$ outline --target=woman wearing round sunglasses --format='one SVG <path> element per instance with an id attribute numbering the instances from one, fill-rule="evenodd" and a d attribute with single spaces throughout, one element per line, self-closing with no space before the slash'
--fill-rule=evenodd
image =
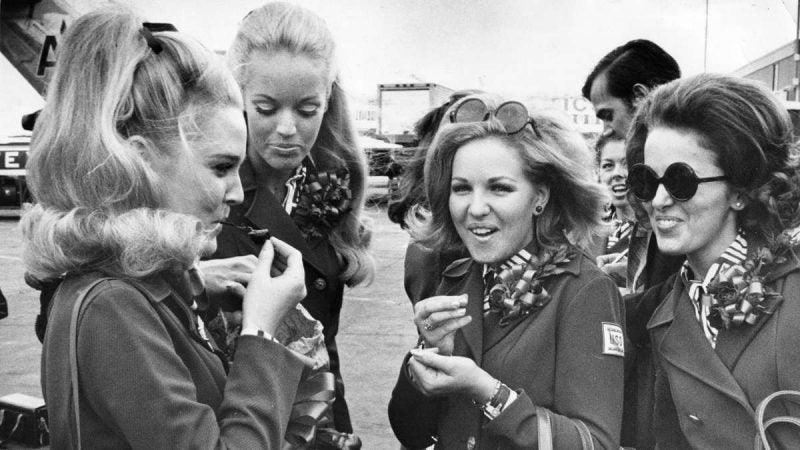
<path id="1" fill-rule="evenodd" d="M 782 231 L 796 225 L 800 187 L 796 174 L 796 153 L 789 116 L 770 92 L 751 81 L 721 76 L 703 75 L 663 85 L 644 103 L 635 120 L 627 154 L 643 154 L 644 163 L 631 166 L 628 182 L 633 193 L 645 204 L 661 251 L 687 256 L 683 269 L 668 282 L 671 289 L 652 315 L 648 327 L 657 364 L 653 421 L 657 445 L 664 448 L 751 448 L 756 431 L 752 415 L 760 401 L 777 390 L 800 390 L 800 326 L 800 266 L 793 250 L 792 235 Z M 777 425 L 769 428 L 770 440 L 780 448 L 800 448 L 800 432 Z M 800 407 L 786 403 L 767 410 L 767 418 L 779 413 L 800 417 Z M 660 294 L 649 292 L 644 297 Z"/>
<path id="2" fill-rule="evenodd" d="M 443 126 L 433 142 L 425 164 L 425 183 L 431 211 L 425 219 L 410 222 L 411 231 L 433 250 L 462 249 L 470 256 L 453 262 L 440 274 L 429 273 L 439 284 L 434 296 L 416 302 L 414 322 L 420 333 L 419 344 L 404 361 L 389 407 L 390 422 L 398 439 L 410 449 L 434 445 L 438 448 L 618 448 L 622 403 L 623 341 L 619 293 L 613 281 L 599 270 L 583 252 L 601 219 L 604 191 L 590 176 L 590 153 L 581 137 L 560 119 L 537 114 L 532 120 L 522 103 L 506 102 L 493 111 L 477 99 L 464 102 L 450 114 L 453 124 Z"/>

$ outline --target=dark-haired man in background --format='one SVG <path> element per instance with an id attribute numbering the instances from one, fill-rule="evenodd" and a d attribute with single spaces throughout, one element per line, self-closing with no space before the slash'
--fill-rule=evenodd
<path id="1" fill-rule="evenodd" d="M 597 116 L 604 124 L 603 134 L 615 133 L 625 138 L 638 101 L 646 96 L 651 89 L 680 77 L 680 69 L 674 58 L 653 42 L 642 39 L 634 40 L 614 49 L 602 58 L 588 76 L 582 89 L 583 96 L 590 100 L 594 107 Z"/>
<path id="2" fill-rule="evenodd" d="M 622 445 L 645 449 L 654 447 L 651 416 L 654 376 L 649 337 L 646 326 L 656 305 L 641 303 L 642 293 L 648 289 L 659 289 L 665 279 L 678 270 L 683 262 L 683 257 L 665 255 L 659 251 L 655 237 L 650 229 L 648 216 L 636 198 L 629 194 L 628 199 L 636 213 L 637 221 L 632 231 L 627 257 L 615 264 L 605 264 L 618 258 L 615 254 L 598 257 L 598 265 L 608 273 L 615 272 L 625 276 L 628 293 L 625 297 L 626 319 L 626 339 L 625 404 L 623 414 Z M 652 89 L 680 77 L 680 69 L 675 59 L 655 43 L 640 38 L 615 48 L 601 59 L 588 76 L 582 89 L 583 96 L 590 100 L 597 116 L 604 124 L 603 136 L 614 134 L 626 138 L 638 104 Z M 626 159 L 628 166 L 643 162 L 643 155 L 627 153 Z M 664 296 L 652 295 L 646 298 L 664 298 Z"/>

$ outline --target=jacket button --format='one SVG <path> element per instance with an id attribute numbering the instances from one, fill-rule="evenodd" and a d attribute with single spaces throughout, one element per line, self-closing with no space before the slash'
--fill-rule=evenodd
<path id="1" fill-rule="evenodd" d="M 327 281 L 323 278 L 318 278 L 313 281 L 313 286 L 316 290 L 320 291 L 324 290 L 327 286 Z"/>
<path id="2" fill-rule="evenodd" d="M 476 444 L 476 440 L 474 436 L 470 436 L 467 441 L 467 447 L 466 445 L 467 450 L 472 450 L 475 448 Z"/>
<path id="3" fill-rule="evenodd" d="M 703 422 L 703 420 L 699 417 L 698 416 L 693 414 L 689 414 L 688 417 L 690 421 L 697 425 L 701 425 Z"/>

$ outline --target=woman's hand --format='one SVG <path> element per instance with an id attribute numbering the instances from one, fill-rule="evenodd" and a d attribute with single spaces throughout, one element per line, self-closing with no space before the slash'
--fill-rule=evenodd
<path id="1" fill-rule="evenodd" d="M 296 306 L 306 295 L 305 277 L 301 252 L 274 237 L 263 245 L 256 265 L 243 300 L 243 315 L 242 324 L 243 328 L 256 327 L 266 332 L 274 335 L 278 325 L 286 313 Z M 276 268 L 282 268 L 278 274 Z"/>
<path id="2" fill-rule="evenodd" d="M 597 266 L 605 273 L 609 275 L 620 285 L 620 279 L 623 287 L 625 285 L 624 281 L 627 275 L 627 259 L 626 252 L 622 253 L 614 253 L 598 256 L 596 259 Z"/>
<path id="3" fill-rule="evenodd" d="M 456 296 L 437 296 L 422 300 L 415 304 L 414 308 L 415 312 L 414 321 L 421 335 L 429 347 L 437 347 L 442 355 L 450 355 L 453 351 L 455 331 L 471 322 L 471 317 L 466 314 L 467 294 Z"/>
<path id="4" fill-rule="evenodd" d="M 258 262 L 257 256 L 251 255 L 246 255 L 222 259 L 216 259 L 200 261 L 198 265 L 204 277 L 206 293 L 216 304 L 225 303 L 229 296 L 238 301 L 244 297 L 247 286 Z"/>
<path id="5" fill-rule="evenodd" d="M 419 391 L 428 396 L 439 396 L 457 393 L 465 395 L 481 404 L 487 402 L 492 395 L 496 384 L 496 379 L 475 364 L 473 360 L 464 357 L 439 355 L 436 349 L 413 349 L 409 359 L 408 368 L 412 381 Z"/>

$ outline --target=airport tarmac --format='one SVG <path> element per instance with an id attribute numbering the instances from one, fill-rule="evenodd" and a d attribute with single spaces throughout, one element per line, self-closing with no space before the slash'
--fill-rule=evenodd
<path id="1" fill-rule="evenodd" d="M 394 438 L 388 423 L 386 408 L 402 360 L 406 352 L 416 342 L 416 333 L 412 321 L 412 310 L 403 290 L 403 258 L 408 239 L 406 233 L 387 219 L 385 206 L 372 205 L 366 209 L 366 216 L 372 219 L 374 227 L 372 249 L 377 268 L 375 280 L 371 285 L 346 289 L 338 341 L 347 398 L 355 430 L 362 438 L 365 449 L 399 449 L 399 444 Z M 39 378 L 41 347 L 34 333 L 34 321 L 39 309 L 38 293 L 23 282 L 22 245 L 18 221 L 13 215 L 3 215 L 0 219 L 0 287 L 9 302 L 9 317 L 0 320 L 0 396 L 17 392 L 41 397 Z"/>

